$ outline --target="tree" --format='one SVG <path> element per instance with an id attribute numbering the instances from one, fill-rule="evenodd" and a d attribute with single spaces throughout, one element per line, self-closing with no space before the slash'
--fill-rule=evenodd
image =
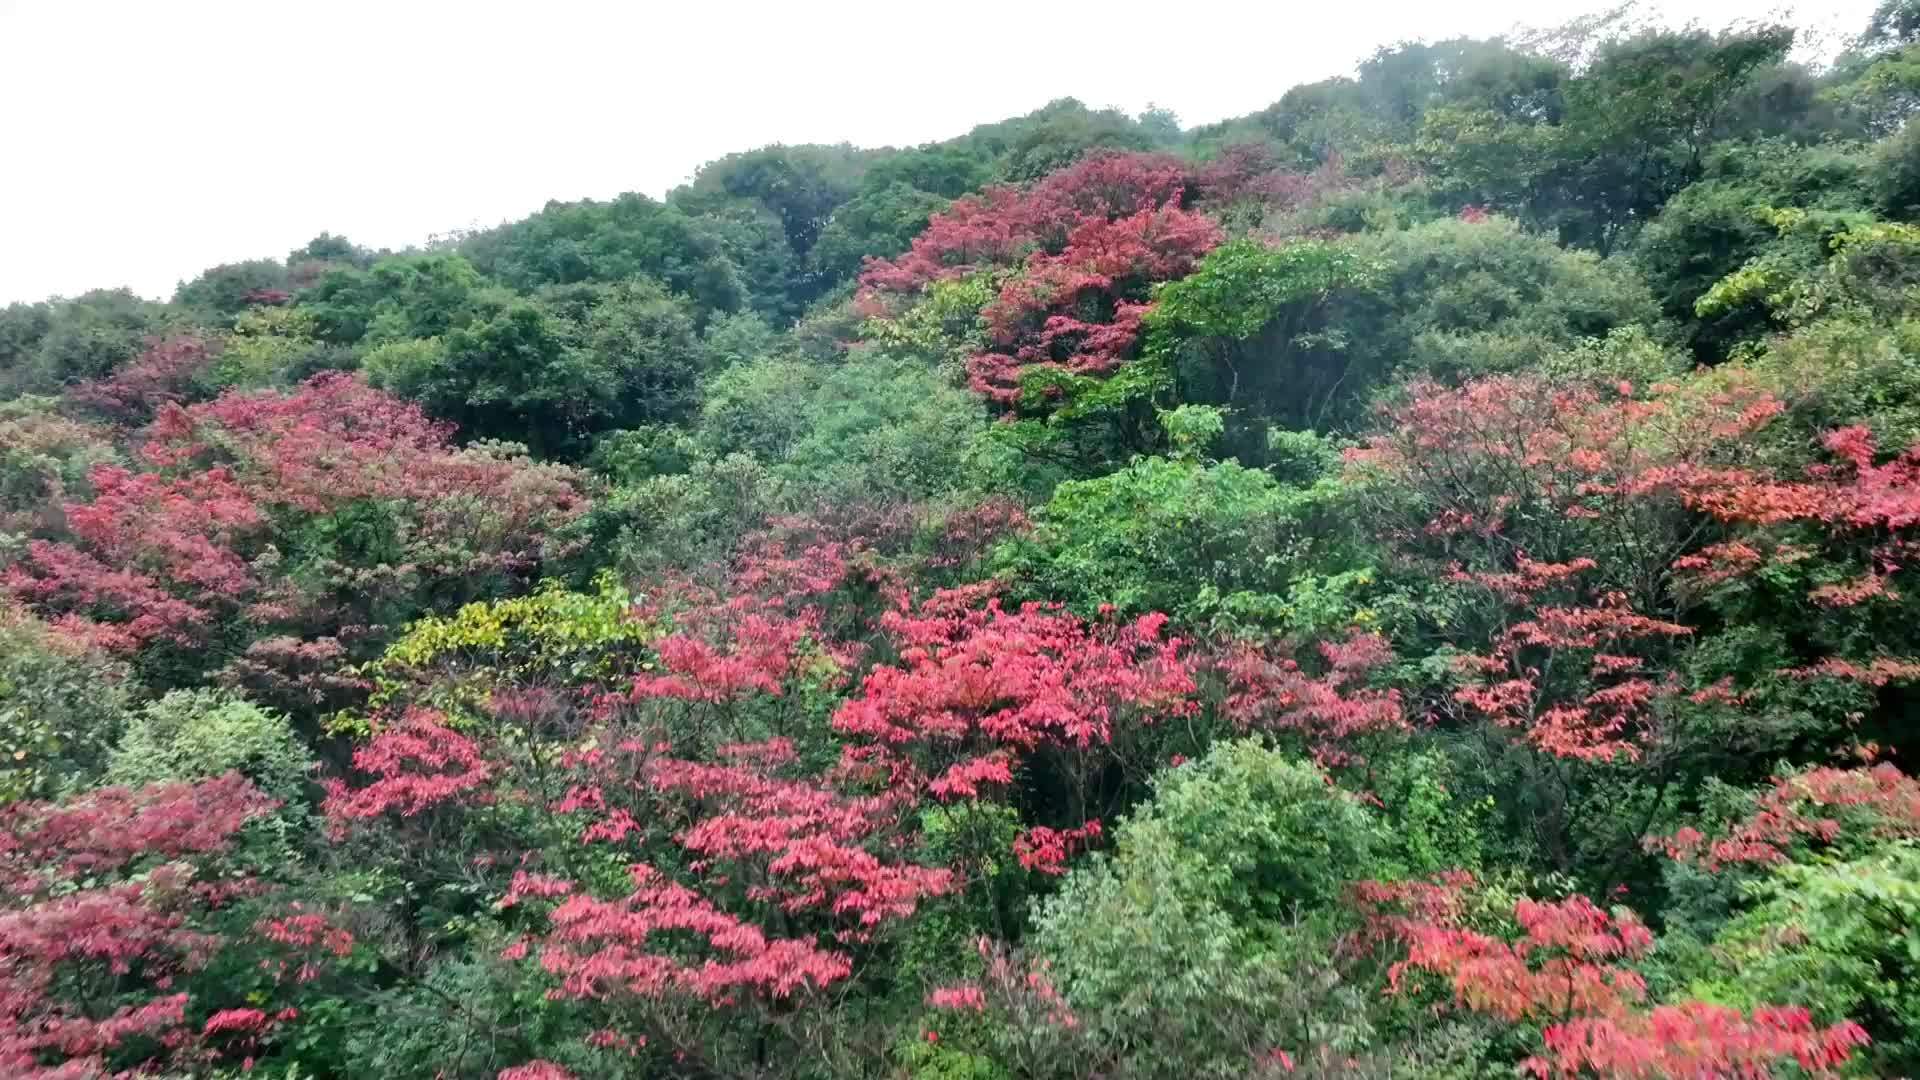
<path id="1" fill-rule="evenodd" d="M 205 664 L 209 645 L 239 651 L 245 641 L 274 628 L 316 630 L 329 637 L 344 625 L 370 630 L 439 602 L 460 603 L 516 586 L 565 541 L 551 533 L 584 507 L 572 472 L 487 447 L 459 450 L 418 409 L 337 372 L 310 380 L 293 392 L 228 393 L 211 402 L 166 408 L 142 433 L 145 472 L 104 464 L 91 471 L 91 499 L 67 504 L 62 528 L 28 543 L 26 560 L 4 571 L 7 590 L 59 618 L 65 630 L 131 651 L 161 645 L 189 650 L 178 661 Z M 384 598 L 363 592 L 360 574 L 388 574 L 411 585 Z"/>
<path id="2" fill-rule="evenodd" d="M 1193 628 L 1264 603 L 1280 605 L 1290 582 L 1313 564 L 1319 525 L 1332 493 L 1329 487 L 1287 487 L 1260 470 L 1246 468 L 1231 460 L 1214 464 L 1154 457 L 1139 459 L 1107 476 L 1061 483 L 1050 501 L 1035 511 L 1033 532 L 1008 541 L 996 554 L 996 567 L 1011 576 L 1028 595 L 1055 598 L 1088 617 L 1106 607 L 1131 615 L 1163 610 Z"/>
<path id="3" fill-rule="evenodd" d="M 275 305 L 285 303 L 291 298 L 290 281 L 286 267 L 276 260 L 251 260 L 211 268 L 189 282 L 182 282 L 176 290 L 172 301 L 175 305 L 195 310 L 204 317 L 222 321 L 229 320 L 253 305 Z"/>
<path id="4" fill-rule="evenodd" d="M 6 1009 L 0 1017 L 0 1059 L 15 1076 L 52 1078 L 142 1067 L 141 1063 L 200 1069 L 219 1062 L 234 1032 L 259 1037 L 294 1014 L 212 1008 L 222 1003 L 243 1004 L 213 988 L 182 988 L 227 942 L 208 925 L 224 888 L 230 895 L 237 881 L 212 872 L 196 882 L 198 869 L 215 871 L 241 829 L 275 805 L 235 773 L 203 783 L 102 789 L 63 804 L 19 802 L 0 811 L 9 849 L 3 872 L 8 883 L 6 909 L 0 913 L 0 955 L 6 959 Z"/>
<path id="5" fill-rule="evenodd" d="M 128 703 L 131 673 L 100 651 L 75 642 L 9 604 L 0 604 L 0 803 L 23 798 L 50 798 L 97 778 Z"/>
<path id="6" fill-rule="evenodd" d="M 1330 314 L 1336 330 L 1345 335 L 1347 364 L 1363 375 L 1397 369 L 1451 378 L 1536 367 L 1557 351 L 1621 327 L 1653 322 L 1657 315 L 1644 285 L 1618 264 L 1559 248 L 1499 217 L 1440 221 L 1353 242 L 1358 258 L 1378 268 L 1373 289 L 1345 292 Z"/>
<path id="7" fill-rule="evenodd" d="M 106 779 L 111 784 L 130 787 L 173 781 L 198 782 L 237 772 L 285 808 L 303 803 L 315 763 L 285 717 L 261 708 L 231 693 L 211 690 L 173 691 L 147 705 L 131 718 L 107 762 Z"/>
<path id="8" fill-rule="evenodd" d="M 39 315 L 30 307 L 12 317 L 16 353 L 0 366 L 10 368 L 9 381 L 16 391 L 54 393 L 69 383 L 105 377 L 138 353 L 149 337 L 165 330 L 170 320 L 160 306 L 144 300 L 125 289 L 100 289 L 69 299 L 50 301 Z"/>
<path id="9" fill-rule="evenodd" d="M 471 262 L 457 254 L 419 254 L 385 257 L 366 270 L 350 266 L 329 270 L 299 296 L 300 306 L 312 313 L 316 334 L 321 340 L 346 345 L 437 337 L 466 324 L 498 301 L 487 294 L 485 281 Z"/>
<path id="10" fill-rule="evenodd" d="M 1778 1061 L 1791 1060 L 1813 1075 L 1831 1075 L 1869 1041 L 1865 1032 L 1850 1020 L 1817 1028 L 1806 1008 L 1763 1006 L 1750 1012 L 1698 1001 L 1645 1008 L 1646 983 L 1628 964 L 1651 950 L 1654 937 L 1629 910 L 1603 911 L 1582 895 L 1550 903 L 1523 898 L 1513 903 L 1511 917 L 1519 932 L 1513 941 L 1463 925 L 1460 892 L 1472 879 L 1453 876 L 1433 884 L 1371 885 L 1358 890 L 1362 903 L 1375 906 L 1380 932 L 1405 945 L 1407 958 L 1394 967 L 1393 983 L 1404 990 L 1408 975 L 1431 977 L 1448 987 L 1457 1006 L 1509 1023 L 1538 1027 L 1539 1051 L 1521 1064 L 1533 1076 L 1641 1077 L 1675 1075 L 1767 1076 Z"/>
<path id="11" fill-rule="evenodd" d="M 1246 1075 L 1250 1065 L 1280 1048 L 1304 1054 L 1317 1044 L 1348 1054 L 1368 1037 L 1364 989 L 1341 979 L 1338 960 L 1316 958 L 1337 953 L 1341 929 L 1332 914 L 1349 882 L 1371 874 L 1379 828 L 1366 810 L 1316 770 L 1248 740 L 1218 743 L 1205 757 L 1163 773 L 1152 796 L 1114 830 L 1114 850 L 1071 872 L 1061 890 L 1038 910 L 1032 943 L 1088 1051 L 1120 1075 L 1151 1077 Z"/>
<path id="12" fill-rule="evenodd" d="M 1145 317 L 1148 359 L 1169 366 L 1177 399 L 1244 409 L 1258 417 L 1312 426 L 1336 411 L 1336 392 L 1360 395 L 1380 365 L 1376 358 L 1347 357 L 1326 317 L 1345 293 L 1370 290 L 1383 266 L 1348 247 L 1311 239 L 1273 245 L 1238 239 L 1212 251 L 1188 275 L 1157 289 L 1155 307 Z M 1232 442 L 1236 449 L 1247 447 L 1245 433 Z M 1347 381 L 1358 366 L 1361 377 Z"/>
<path id="13" fill-rule="evenodd" d="M 1785 27 L 1763 26 L 1714 34 L 1701 30 L 1648 32 L 1602 44 L 1589 66 L 1567 86 L 1563 140 L 1556 155 L 1555 190 L 1542 218 L 1558 226 L 1562 241 L 1608 253 L 1682 188 L 1700 177 L 1708 148 L 1724 132 L 1732 103 L 1754 73 L 1781 61 L 1793 43 L 1794 31 Z"/>
<path id="14" fill-rule="evenodd" d="M 891 258 L 906 250 L 913 238 L 925 228 L 931 215 L 944 207 L 948 200 L 898 182 L 857 196 L 836 208 L 821 230 L 810 256 L 819 273 L 836 282 L 855 277 L 867 259 Z"/>
<path id="15" fill-rule="evenodd" d="M 726 253 L 719 237 L 672 203 L 661 203 L 631 191 L 610 201 L 553 202 L 529 218 L 465 238 L 458 248 L 481 273 L 523 291 L 546 285 L 614 282 L 648 276 L 691 298 L 704 312 L 732 312 L 747 300 L 739 269 Z"/>

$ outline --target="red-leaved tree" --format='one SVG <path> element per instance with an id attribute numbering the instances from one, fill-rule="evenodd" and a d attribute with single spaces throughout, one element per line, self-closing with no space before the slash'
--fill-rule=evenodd
<path id="1" fill-rule="evenodd" d="M 546 560 L 563 553 L 557 535 L 586 506 L 577 478 L 567 469 L 451 444 L 449 430 L 428 420 L 416 407 L 372 389 L 352 375 L 319 375 L 292 392 L 231 393 L 200 405 L 165 404 L 139 436 L 144 471 L 102 465 L 92 470 L 92 498 L 65 504 L 63 518 L 29 543 L 23 560 L 4 570 L 0 586 L 77 635 L 132 651 L 159 642 L 191 647 L 277 636 L 344 640 L 442 603 L 453 604 L 522 587 Z M 284 659 L 309 669 L 316 652 L 285 647 L 251 656 L 252 678 L 266 679 L 265 664 Z M 317 688 L 325 673 L 301 669 L 285 676 Z"/>
<path id="2" fill-rule="evenodd" d="M 222 906 L 254 890 L 247 879 L 198 871 L 227 852 L 241 828 L 276 805 L 236 773 L 213 780 L 98 790 L 62 804 L 18 801 L 0 812 L 0 1071 L 16 1078 L 102 1076 L 137 1066 L 190 1068 L 212 1063 L 232 1049 L 237 1061 L 270 1025 L 291 1017 L 261 1013 L 260 1021 L 192 999 L 179 984 L 228 945 L 208 921 Z M 212 1012 L 201 1027 L 190 1017 Z"/>
<path id="3" fill-rule="evenodd" d="M 1183 276 L 1224 237 L 1216 223 L 1184 206 L 1189 177 L 1181 162 L 1165 155 L 1113 152 L 1092 154 L 1025 189 L 1001 187 L 958 201 L 933 218 L 908 252 L 893 260 L 872 260 L 862 276 L 861 305 L 871 313 L 885 311 L 891 296 L 917 293 L 932 282 L 987 270 L 1013 270 L 985 311 L 993 349 L 968 360 L 970 386 L 999 405 L 1019 404 L 1027 372 L 1045 370 L 1085 376 L 1108 376 L 1133 354 L 1140 337 L 1151 284 Z"/>
<path id="4" fill-rule="evenodd" d="M 1405 993 L 1427 979 L 1442 985 L 1456 1007 L 1538 1032 L 1538 1051 L 1522 1065 L 1539 1078 L 1591 1076 L 1637 1080 L 1683 1076 L 1765 1078 L 1789 1060 L 1812 1075 L 1830 1075 L 1868 1041 L 1865 1032 L 1850 1020 L 1820 1029 L 1803 1006 L 1763 1007 L 1750 1012 L 1696 1001 L 1673 1004 L 1649 1004 L 1645 979 L 1630 966 L 1653 946 L 1653 937 L 1629 910 L 1603 911 L 1582 895 L 1551 903 L 1522 898 L 1512 906 L 1513 935 L 1495 934 L 1468 926 L 1461 894 L 1474 884 L 1469 876 L 1457 874 L 1429 882 L 1363 883 L 1355 894 L 1375 933 L 1405 950 L 1389 971 L 1391 986 Z"/>

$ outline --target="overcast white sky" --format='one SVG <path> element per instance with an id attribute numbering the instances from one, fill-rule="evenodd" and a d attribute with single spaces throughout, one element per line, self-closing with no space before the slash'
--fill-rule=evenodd
<path id="1" fill-rule="evenodd" d="M 1604 5 L 1602 0 L 1320 0 L 1190 0 L 1154 3 L 975 0 L 752 4 L 689 0 L 659 3 L 396 0 L 0 0 L 0 303 L 121 285 L 163 299 L 179 280 L 220 262 L 282 254 L 326 229 L 373 247 L 414 244 L 439 231 L 518 218 L 553 198 L 605 197 L 630 189 L 659 196 L 712 157 L 777 141 L 905 145 L 944 138 L 1067 95 L 1135 111 L 1155 101 L 1193 125 L 1261 109 L 1292 85 L 1346 72 L 1377 45 L 1403 39 L 1498 34 L 1520 23 L 1549 26 Z M 1751 0 L 1670 0 L 1652 5 L 1677 22 L 1694 18 L 1713 26 L 1762 13 Z M 1802 7 L 1850 33 L 1864 23 L 1874 0 L 1813 0 Z"/>

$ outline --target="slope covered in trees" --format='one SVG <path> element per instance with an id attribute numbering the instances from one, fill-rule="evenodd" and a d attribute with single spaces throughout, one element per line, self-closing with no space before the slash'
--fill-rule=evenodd
<path id="1" fill-rule="evenodd" d="M 1792 61 L 1792 27 L 1631 31 L 1603 24 L 1536 43 L 1470 40 L 1400 45 L 1252 115 L 1199 129 L 1065 102 L 912 150 L 777 145 L 721 158 L 671 194 L 581 201 L 416 251 L 374 252 L 327 234 L 281 258 L 210 268 L 161 304 L 111 289 L 0 310 L 0 1073 L 20 1077 L 163 1076 L 1008 1080 L 1301 1076 L 1610 1077 L 1905 1076 L 1920 1070 L 1920 812 L 1913 694 L 1920 654 L 1920 7 L 1890 0 L 1840 59 L 1815 70 Z"/>

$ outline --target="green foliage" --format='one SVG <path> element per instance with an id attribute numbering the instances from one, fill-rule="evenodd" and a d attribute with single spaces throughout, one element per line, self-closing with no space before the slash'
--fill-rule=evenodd
<path id="1" fill-rule="evenodd" d="M 701 167 L 691 187 L 691 195 L 718 191 L 735 198 L 758 201 L 778 218 L 795 258 L 806 259 L 835 209 L 853 197 L 868 161 L 876 154 L 846 146 L 770 146 L 748 152 L 731 154 Z M 673 200 L 677 203 L 688 197 L 676 191 Z"/>
<path id="2" fill-rule="evenodd" d="M 142 299 L 126 289 L 100 289 L 69 299 L 57 299 L 35 305 L 13 304 L 0 313 L 0 395 L 55 392 L 72 383 L 106 376 L 138 354 L 149 337 L 161 335 L 175 320 L 165 307 Z"/>
<path id="3" fill-rule="evenodd" d="M 803 427 L 774 469 L 794 498 L 838 506 L 865 501 L 880 505 L 909 502 L 979 489 L 997 467 L 995 451 L 984 439 L 990 425 L 986 409 L 969 394 L 918 362 L 877 357 L 857 357 L 828 373 L 806 398 L 789 403 Z"/>
<path id="4" fill-rule="evenodd" d="M 1399 232 L 1358 238 L 1354 243 L 1362 256 L 1384 266 L 1378 286 L 1337 307 L 1333 319 L 1348 339 L 1346 351 L 1352 381 L 1396 370 L 1454 377 L 1526 369 L 1563 348 L 1622 326 L 1653 321 L 1656 312 L 1644 286 L 1623 265 L 1559 247 L 1498 217 L 1482 221 L 1437 221 Z"/>
<path id="5" fill-rule="evenodd" d="M 837 281 L 856 276 L 866 258 L 885 258 L 900 254 L 926 225 L 928 218 L 949 200 L 899 182 L 861 194 L 836 208 L 819 234 L 811 255 L 818 272 Z"/>
<path id="6" fill-rule="evenodd" d="M 1456 790 L 1466 787 L 1460 762 L 1437 749 L 1419 749 L 1386 757 L 1375 765 L 1368 789 L 1382 801 L 1377 812 L 1383 823 L 1377 856 L 1392 869 L 1380 876 L 1398 879 L 1420 879 L 1458 868 L 1478 872 L 1487 865 L 1486 834 L 1494 801 L 1489 797 L 1472 804 L 1456 796 Z"/>
<path id="7" fill-rule="evenodd" d="M 1587 68 L 1568 87 L 1556 162 L 1554 203 L 1538 212 L 1541 219 L 1556 226 L 1565 242 L 1607 253 L 1688 184 L 1701 176 L 1707 147 L 1727 133 L 1733 104 L 1755 73 L 1780 62 L 1795 40 L 1791 28 L 1762 25 L 1714 34 L 1697 28 L 1647 32 L 1603 44 Z"/>
<path id="8" fill-rule="evenodd" d="M 739 452 L 769 463 L 781 461 L 808 429 L 807 419 L 793 404 L 813 397 L 827 373 L 823 368 L 796 360 L 780 358 L 761 358 L 724 370 L 708 384 L 696 429 L 704 446 L 716 456 Z"/>
<path id="9" fill-rule="evenodd" d="M 82 500 L 90 494 L 89 473 L 97 465 L 118 463 L 122 458 L 106 429 L 60 416 L 58 398 L 25 396 L 0 402 L 0 555 L 5 554 L 7 542 L 42 529 L 56 518 L 61 502 Z"/>
<path id="10" fill-rule="evenodd" d="M 237 770 L 274 798 L 292 806 L 304 802 L 316 763 L 284 715 L 262 708 L 225 690 L 174 690 L 132 714 L 108 761 L 105 778 L 110 783 L 135 787 L 155 782 L 204 780 Z"/>
<path id="11" fill-rule="evenodd" d="M 1175 457 L 1184 460 L 1197 460 L 1225 431 L 1225 415 L 1223 410 L 1213 406 L 1188 404 L 1160 412 L 1159 418 L 1161 425 L 1166 432 Z"/>
<path id="12" fill-rule="evenodd" d="M 22 612 L 0 604 L 0 805 L 21 798 L 47 798 L 82 787 L 98 776 L 121 725 L 129 697 L 130 678 L 126 668 L 96 651 L 70 640 Z"/>
<path id="13" fill-rule="evenodd" d="M 1053 963 L 1051 975 L 1076 1010 L 1089 1041 L 1124 1062 L 1127 1076 L 1242 1076 L 1248 1047 L 1328 1045 L 1344 1053 L 1360 1048 L 1368 1032 L 1362 993 L 1342 983 L 1329 955 L 1339 918 L 1338 901 L 1349 882 L 1375 875 L 1379 828 L 1364 808 L 1329 784 L 1323 773 L 1250 741 L 1220 743 L 1203 759 L 1163 774 L 1152 798 L 1116 829 L 1114 851 L 1072 872 L 1059 893 L 1041 905 L 1033 941 Z"/>
<path id="14" fill-rule="evenodd" d="M 1906 221 L 1920 221 L 1920 126 L 1909 125 L 1879 145 L 1868 168 L 1868 179 L 1878 208 L 1886 217 Z"/>
<path id="15" fill-rule="evenodd" d="M 637 482 L 614 487 L 599 498 L 577 524 L 578 531 L 587 538 L 598 565 L 617 567 L 622 573 L 641 574 L 672 568 L 686 569 L 725 555 L 741 535 L 783 504 L 777 481 L 769 468 L 746 453 L 731 453 L 716 457 L 701 455 L 683 472 L 650 476 Z"/>
<path id="16" fill-rule="evenodd" d="M 570 286 L 551 291 L 540 302 L 515 300 L 488 316 L 451 330 L 444 338 L 394 341 L 370 351 L 363 366 L 373 384 L 420 402 L 431 414 L 453 421 L 467 436 L 513 439 L 544 455 L 570 457 L 581 455 L 596 434 L 611 429 L 674 419 L 689 410 L 704 358 L 687 303 L 642 279 L 610 286 Z"/>
<path id="17" fill-rule="evenodd" d="M 1763 331 L 1769 326 L 1765 311 L 1743 309 L 1716 314 L 1710 319 L 1696 319 L 1696 304 L 1717 282 L 1765 249 L 1777 234 L 1754 212 L 1766 202 L 1763 193 L 1746 185 L 1715 180 L 1691 186 L 1669 202 L 1661 214 L 1637 239 L 1634 255 L 1665 315 L 1678 321 L 1689 344 L 1703 360 L 1719 359 L 1732 344 Z"/>
<path id="18" fill-rule="evenodd" d="M 1783 865 L 1751 887 L 1752 908 L 1731 922 L 1713 944 L 1719 970 L 1698 988 L 1706 997 L 1748 1007 L 1771 1001 L 1789 1000 L 1807 1005 L 1823 1024 L 1850 1017 L 1864 1024 L 1875 1041 L 1869 1053 L 1876 1075 L 1907 1075 L 1920 1065 L 1920 849 L 1901 842 L 1860 858 L 1828 863 Z"/>
<path id="19" fill-rule="evenodd" d="M 1843 312 L 1819 319 L 1768 341 L 1763 349 L 1744 359 L 1737 370 L 1749 374 L 1788 404 L 1795 425 L 1779 435 L 1794 444 L 1780 449 L 1783 454 L 1804 455 L 1806 441 L 1825 431 L 1852 425 L 1865 425 L 1887 446 L 1907 446 L 1920 439 L 1920 324 L 1909 318 L 1889 326 Z"/>
<path id="20" fill-rule="evenodd" d="M 542 211 L 517 222 L 465 238 L 458 249 L 482 273 L 517 289 L 585 282 L 609 283 L 648 276 L 691 298 L 704 311 L 736 311 L 746 303 L 748 290 L 739 265 L 730 257 L 718 231 L 670 204 L 663 204 L 638 193 L 626 193 L 610 201 L 550 202 Z"/>
<path id="21" fill-rule="evenodd" d="M 232 318 L 269 295 L 287 293 L 290 283 L 286 267 L 276 260 L 263 259 L 220 265 L 205 271 L 192 281 L 183 283 L 177 288 L 172 303 L 193 310 L 201 317 L 218 321 Z"/>
<path id="22" fill-rule="evenodd" d="M 1258 415 L 1304 424 L 1324 414 L 1351 371 L 1343 352 L 1343 331 L 1326 320 L 1325 313 L 1334 297 L 1364 292 L 1373 286 L 1380 265 L 1346 247 L 1317 240 L 1294 241 L 1274 248 L 1253 240 L 1236 240 L 1208 254 L 1191 275 L 1160 287 L 1153 310 L 1146 316 L 1148 356 L 1173 364 L 1179 398 L 1251 409 Z M 1249 451 L 1244 433 L 1231 444 L 1238 451 Z"/>
<path id="23" fill-rule="evenodd" d="M 1290 307 L 1311 307 L 1341 288 L 1364 287 L 1378 268 L 1368 264 L 1349 250 L 1317 241 L 1300 241 L 1273 248 L 1252 240 L 1236 240 L 1208 254 L 1190 275 L 1162 286 L 1155 297 L 1159 301 L 1149 319 L 1150 334 L 1244 341 L 1258 334 Z"/>
<path id="24" fill-rule="evenodd" d="M 908 310 L 893 318 L 868 320 L 862 327 L 862 336 L 873 347 L 900 356 L 920 359 L 925 364 L 959 370 L 966 358 L 987 348 L 987 331 L 980 311 L 997 296 L 997 286 L 990 275 L 980 274 L 932 283 Z"/>
<path id="25" fill-rule="evenodd" d="M 863 194 L 899 185 L 948 199 L 956 198 L 982 187 L 991 179 L 993 169 L 985 159 L 958 146 L 935 144 L 897 152 L 877 159 L 867 168 L 863 181 Z"/>
<path id="26" fill-rule="evenodd" d="M 1165 611 L 1186 622 L 1202 624 L 1219 612 L 1262 597 L 1279 607 L 1278 596 L 1313 564 L 1317 518 L 1337 497 L 1337 486 L 1327 479 L 1286 487 L 1263 472 L 1228 461 L 1211 464 L 1154 457 L 1141 459 L 1105 477 L 1061 483 L 1048 503 L 1036 511 L 1033 534 L 1008 541 L 996 553 L 996 566 L 1029 594 L 1058 600 L 1089 616 L 1108 603 L 1124 614 Z"/>
<path id="27" fill-rule="evenodd" d="M 232 330 L 204 372 L 196 378 L 201 390 L 211 397 L 226 389 L 252 390 L 275 386 L 291 386 L 321 371 L 351 369 L 359 365 L 349 348 L 318 341 L 313 315 L 305 309 L 267 306 L 248 309 L 234 318 Z M 379 348 L 403 346 L 404 342 L 395 342 Z"/>
<path id="28" fill-rule="evenodd" d="M 998 159 L 1000 177 L 1012 181 L 1031 181 L 1072 163 L 1090 151 L 1104 149 L 1131 150 L 1155 150 L 1165 129 L 1153 130 L 1116 109 L 1093 110 L 1074 98 L 1062 98 L 1022 117 L 976 127 L 957 143 L 961 148 L 973 150 Z"/>
<path id="29" fill-rule="evenodd" d="M 371 345 L 406 339 L 439 337 L 472 321 L 483 308 L 499 302 L 489 297 L 486 282 L 470 261 L 456 254 L 417 254 L 384 258 L 365 270 L 350 266 L 327 270 L 311 288 L 299 294 L 300 306 L 313 316 L 315 333 L 321 340 L 346 345 L 366 342 Z"/>
<path id="30" fill-rule="evenodd" d="M 1743 308 L 1757 308 L 1779 323 L 1801 323 L 1838 308 L 1859 307 L 1883 316 L 1904 314 L 1920 303 L 1920 271 L 1913 270 L 1920 253 L 1920 227 L 1872 220 L 1866 214 L 1763 208 L 1755 214 L 1779 233 L 1779 241 L 1715 283 L 1695 304 L 1696 314 L 1710 318 Z"/>
<path id="31" fill-rule="evenodd" d="M 429 616 L 411 623 L 370 668 L 376 683 L 376 702 L 429 685 L 443 707 L 475 708 L 495 686 L 581 686 L 614 681 L 635 669 L 635 653 L 659 632 L 633 614 L 633 598 L 608 575 L 601 575 L 591 592 L 572 592 L 551 579 L 532 595 L 465 605 L 451 616 Z"/>

